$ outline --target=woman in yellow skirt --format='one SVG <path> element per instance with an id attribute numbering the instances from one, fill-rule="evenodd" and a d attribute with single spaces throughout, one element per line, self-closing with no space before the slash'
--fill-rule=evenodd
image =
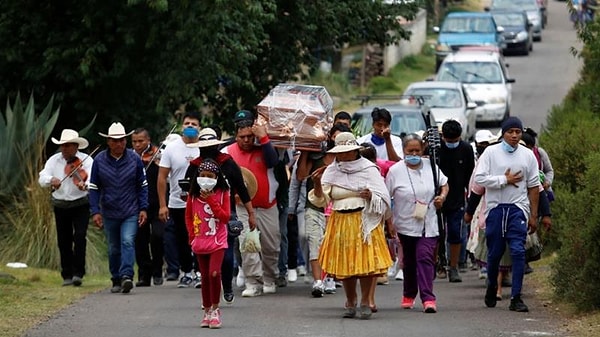
<path id="1" fill-rule="evenodd" d="M 332 213 L 328 220 L 325 234 L 319 254 L 319 262 L 325 272 L 341 280 L 346 296 L 345 312 L 343 317 L 352 318 L 356 316 L 357 296 L 356 287 L 359 280 L 361 289 L 360 310 L 360 319 L 369 319 L 372 313 L 369 303 L 369 290 L 376 277 L 386 273 L 392 263 L 384 233 L 383 222 L 391 216 L 389 193 L 377 166 L 359 155 L 360 146 L 351 132 L 342 132 L 335 137 L 335 147 L 328 151 L 336 156 L 333 163 L 313 173 L 314 188 L 309 193 L 308 198 L 314 205 L 323 207 L 332 201 Z"/>

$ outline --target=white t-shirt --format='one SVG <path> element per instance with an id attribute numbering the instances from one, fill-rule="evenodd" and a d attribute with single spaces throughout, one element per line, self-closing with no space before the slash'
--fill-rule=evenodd
<path id="1" fill-rule="evenodd" d="M 530 208 L 527 190 L 540 185 L 539 174 L 537 160 L 533 152 L 527 148 L 521 145 L 512 153 L 505 151 L 501 144 L 489 145 L 479 159 L 476 168 L 474 178 L 474 182 L 486 188 L 486 204 L 487 202 L 486 215 L 493 208 L 502 203 L 510 204 L 514 204 L 522 210 L 528 219 L 530 215 Z M 508 168 L 512 173 L 521 172 L 523 176 L 523 180 L 517 184 L 517 187 L 507 184 L 505 173 Z"/>
<path id="2" fill-rule="evenodd" d="M 184 178 L 190 161 L 200 156 L 200 148 L 188 148 L 180 136 L 178 139 L 168 144 L 163 151 L 159 165 L 159 167 L 170 168 L 169 179 L 169 195 L 168 208 L 185 208 L 186 202 L 181 199 L 180 195 L 182 191 L 177 181 Z"/>
<path id="3" fill-rule="evenodd" d="M 390 168 L 386 177 L 386 185 L 393 200 L 393 223 L 398 233 L 413 237 L 421 237 L 425 228 L 425 237 L 435 237 L 439 236 L 439 230 L 437 221 L 436 210 L 433 201 L 435 193 L 433 174 L 430 162 L 428 158 L 422 158 L 422 164 L 420 168 L 415 170 L 408 168 L 403 161 L 396 163 Z M 415 211 L 416 201 L 427 205 L 427 211 L 424 220 L 417 220 L 413 215 Z M 447 184 L 447 177 L 438 169 L 438 179 L 439 187 Z"/>
<path id="4" fill-rule="evenodd" d="M 371 139 L 372 133 L 366 135 L 361 137 L 356 141 L 359 145 L 366 142 L 367 143 L 373 144 L 376 150 L 378 159 L 389 160 L 385 143 L 378 145 L 374 144 Z M 393 147 L 400 158 L 403 158 L 403 150 L 402 141 L 400 137 L 391 134 L 391 139 Z"/>

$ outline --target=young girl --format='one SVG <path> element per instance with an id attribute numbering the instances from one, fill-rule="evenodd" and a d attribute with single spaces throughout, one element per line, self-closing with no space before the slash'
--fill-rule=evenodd
<path id="1" fill-rule="evenodd" d="M 204 311 L 201 327 L 221 328 L 221 317 L 219 306 L 221 287 L 221 267 L 225 251 L 228 247 L 227 242 L 227 226 L 230 216 L 230 204 L 229 187 L 225 179 L 221 174 L 219 165 L 213 159 L 206 159 L 198 166 L 198 175 L 192 182 L 186 206 L 186 225 L 192 250 L 197 258 L 202 280 L 202 300 Z"/>

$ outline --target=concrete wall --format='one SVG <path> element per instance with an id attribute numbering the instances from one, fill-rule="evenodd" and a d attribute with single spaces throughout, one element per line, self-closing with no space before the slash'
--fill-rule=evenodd
<path id="1" fill-rule="evenodd" d="M 417 14 L 414 20 L 403 23 L 404 27 L 411 32 L 410 40 L 403 40 L 397 45 L 392 45 L 385 47 L 383 52 L 384 56 L 384 73 L 386 76 L 390 69 L 400 62 L 404 56 L 419 54 L 421 52 L 422 48 L 426 41 L 427 31 L 427 15 L 425 10 L 421 9 Z"/>

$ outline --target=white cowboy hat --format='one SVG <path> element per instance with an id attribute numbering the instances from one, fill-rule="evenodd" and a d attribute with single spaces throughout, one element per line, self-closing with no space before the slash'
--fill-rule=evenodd
<path id="1" fill-rule="evenodd" d="M 225 143 L 225 141 L 218 140 L 216 132 L 210 128 L 203 128 L 199 134 L 199 141 L 194 143 L 186 144 L 187 147 L 194 148 L 200 148 L 213 146 L 218 145 Z"/>
<path id="2" fill-rule="evenodd" d="M 475 137 L 475 142 L 478 143 L 487 142 L 491 144 L 498 140 L 498 136 L 493 134 L 490 130 L 484 129 L 476 132 Z"/>
<path id="3" fill-rule="evenodd" d="M 78 144 L 78 149 L 84 149 L 88 147 L 89 143 L 85 138 L 80 137 L 77 131 L 70 129 L 64 129 L 61 133 L 60 139 L 58 140 L 53 137 L 51 139 L 54 144 L 60 145 L 68 143 L 74 143 Z"/>
<path id="4" fill-rule="evenodd" d="M 105 134 L 98 132 L 99 135 L 103 137 L 108 138 L 119 139 L 130 135 L 135 131 L 132 131 L 128 133 L 125 132 L 125 129 L 123 125 L 119 122 L 115 122 L 110 126 L 108 130 L 108 134 Z"/>
<path id="5" fill-rule="evenodd" d="M 360 149 L 361 147 L 357 142 L 355 136 L 350 132 L 341 132 L 336 136 L 335 141 L 335 146 L 326 153 L 340 153 L 347 152 Z"/>

